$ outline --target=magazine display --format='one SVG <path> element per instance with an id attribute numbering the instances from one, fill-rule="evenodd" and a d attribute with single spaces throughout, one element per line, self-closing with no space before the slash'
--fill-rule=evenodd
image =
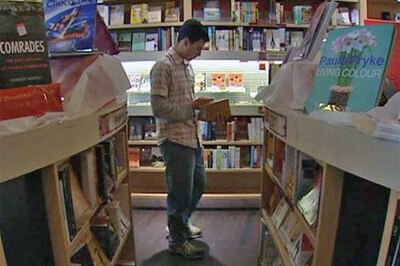
<path id="1" fill-rule="evenodd" d="M 96 18 L 96 0 L 74 1 L 65 1 L 43 0 L 43 4 L 45 19 L 45 26 L 47 30 L 47 34 L 49 49 L 50 52 L 69 52 L 87 50 L 92 50 L 94 41 Z"/>

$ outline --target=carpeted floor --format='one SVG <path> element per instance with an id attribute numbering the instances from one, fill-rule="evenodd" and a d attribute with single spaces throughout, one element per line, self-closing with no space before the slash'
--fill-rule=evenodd
<path id="1" fill-rule="evenodd" d="M 206 253 L 204 260 L 192 261 L 185 260 L 179 256 L 170 254 L 167 250 L 168 243 L 166 238 L 167 234 L 165 230 L 166 222 L 166 216 L 165 211 L 162 207 L 164 201 L 155 201 L 144 203 L 145 201 L 133 200 L 133 205 L 137 207 L 133 209 L 137 265 L 142 266 L 198 266 L 202 265 L 213 266 L 256 266 L 259 246 L 260 215 L 259 217 L 258 201 L 230 201 L 224 202 L 220 200 L 213 202 L 209 200 L 205 200 L 199 205 L 199 210 L 195 212 L 192 218 L 193 223 L 202 228 L 204 236 L 195 242 L 202 246 Z"/>

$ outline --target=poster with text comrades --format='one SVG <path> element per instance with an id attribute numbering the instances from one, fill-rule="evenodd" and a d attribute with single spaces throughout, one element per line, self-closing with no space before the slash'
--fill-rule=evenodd
<path id="1" fill-rule="evenodd" d="M 31 85 L 47 84 L 51 82 L 51 76 L 49 62 L 48 58 L 47 43 L 44 24 L 42 4 L 38 3 L 0 1 L 0 89 L 4 88 L 19 87 Z"/>
<path id="2" fill-rule="evenodd" d="M 94 37 L 95 33 L 96 15 L 96 0 L 43 0 L 43 4 L 45 20 L 45 24 L 47 32 L 48 44 L 50 53 L 65 52 L 70 52 L 88 50 L 93 50 Z"/>
<path id="3" fill-rule="evenodd" d="M 381 93 L 381 87 L 385 74 L 386 67 L 389 59 L 394 31 L 393 25 L 376 25 L 370 26 L 344 28 L 336 29 L 329 32 L 327 40 L 323 47 L 322 54 L 312 88 L 306 103 L 305 109 L 306 113 L 321 109 L 325 110 L 334 111 L 366 112 L 376 106 Z"/>

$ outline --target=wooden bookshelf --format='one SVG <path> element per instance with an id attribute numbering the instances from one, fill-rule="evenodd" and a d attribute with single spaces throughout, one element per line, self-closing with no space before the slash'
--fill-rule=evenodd
<path id="1" fill-rule="evenodd" d="M 274 210 L 269 210 L 269 200 L 273 193 L 272 187 L 277 186 L 285 199 L 292 208 L 303 231 L 309 239 L 314 248 L 314 253 L 312 265 L 316 266 L 323 265 L 336 265 L 337 256 L 341 257 L 337 250 L 339 244 L 335 241 L 343 241 L 344 228 L 352 226 L 346 218 L 346 213 L 342 214 L 342 202 L 346 196 L 348 201 L 352 197 L 343 192 L 344 182 L 353 176 L 360 177 L 364 183 L 372 184 L 369 189 L 375 189 L 378 185 L 383 197 L 379 200 L 385 202 L 383 191 L 391 191 L 391 196 L 386 210 L 382 210 L 386 215 L 385 226 L 372 233 L 378 237 L 383 232 L 380 248 L 378 247 L 379 257 L 377 262 L 370 261 L 377 265 L 385 265 L 388 249 L 391 239 L 392 228 L 396 213 L 397 201 L 399 200 L 400 186 L 398 175 L 400 171 L 399 158 L 400 143 L 376 139 L 361 133 L 352 128 L 337 126 L 318 120 L 309 117 L 300 112 L 274 107 L 266 106 L 286 118 L 285 136 L 280 136 L 270 129 L 266 121 L 266 135 L 270 134 L 295 150 L 308 155 L 306 158 L 313 158 L 323 169 L 319 200 L 318 216 L 316 228 L 310 226 L 297 206 L 286 193 L 280 182 L 281 179 L 275 176 L 270 166 L 265 162 L 263 167 L 261 215 L 264 219 L 272 214 Z M 267 222 L 267 226 L 276 242 L 283 242 L 279 235 L 274 234 L 275 225 Z M 286 255 L 287 251 L 277 248 L 282 257 Z M 296 180 L 299 168 L 294 165 Z M 375 208 L 374 215 L 381 217 L 382 213 L 377 213 Z M 295 156 L 296 161 L 302 157 Z M 363 232 L 367 235 L 373 232 Z"/>
<path id="2" fill-rule="evenodd" d="M 284 244 L 283 243 L 282 239 L 273 222 L 271 218 L 267 214 L 263 209 L 262 211 L 262 221 L 266 224 L 270 234 L 271 234 L 282 261 L 285 266 L 289 266 L 293 265 L 293 260 L 292 262 L 291 257 L 288 252 Z"/>
<path id="3" fill-rule="evenodd" d="M 115 154 L 110 156 L 119 155 L 122 161 L 121 169 L 113 179 L 114 184 L 108 190 L 113 195 L 113 199 L 121 201 L 121 208 L 131 224 L 121 241 L 118 250 L 113 259 L 108 265 L 116 265 L 121 258 L 132 263 L 135 261 L 135 256 L 133 232 L 133 223 L 131 219 L 131 214 L 129 186 L 126 184 L 128 173 L 126 121 L 122 119 L 122 124 L 110 129 L 109 133 L 104 134 L 100 123 L 104 117 L 117 111 L 126 110 L 126 104 L 110 106 L 95 113 L 63 121 L 59 121 L 21 133 L 0 138 L 2 148 L 7 148 L 7 152 L 2 152 L 0 156 L 0 181 L 1 185 L 7 182 L 19 179 L 21 175 L 40 169 L 40 182 L 43 189 L 44 203 L 51 246 L 55 265 L 70 265 L 70 255 L 90 238 L 94 237 L 90 229 L 92 220 L 96 216 L 102 211 L 103 205 L 99 202 L 95 207 L 90 205 L 88 199 L 86 203 L 80 202 L 84 197 L 89 196 L 83 194 L 83 189 L 79 183 L 75 171 L 75 159 L 81 159 L 78 155 L 84 152 L 93 153 L 93 163 L 97 164 L 94 146 L 107 141 L 115 141 Z M 73 219 L 76 224 L 76 232 L 69 232 L 66 206 L 68 197 L 64 193 L 65 189 L 71 189 L 72 202 L 74 215 Z M 69 168 L 68 177 L 71 187 L 61 184 L 59 170 L 65 166 Z M 0 255 L 4 257 L 4 261 L 7 257 L 1 245 Z M 92 170 L 96 172 L 96 165 L 91 165 Z M 78 133 L 80 138 L 70 138 Z M 0 265 L 7 265 L 7 262 L 1 261 Z M 128 247 L 130 251 L 124 251 Z M 122 118 L 117 115 L 116 119 Z"/>

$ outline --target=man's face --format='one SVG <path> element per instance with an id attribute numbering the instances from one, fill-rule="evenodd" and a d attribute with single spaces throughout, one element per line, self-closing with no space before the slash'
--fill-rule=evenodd
<path id="1" fill-rule="evenodd" d="M 205 44 L 205 41 L 203 40 L 202 39 L 196 42 L 192 43 L 189 41 L 190 40 L 186 38 L 182 41 L 184 41 L 185 53 L 185 59 L 189 60 L 189 61 L 201 55 L 201 52 Z"/>

